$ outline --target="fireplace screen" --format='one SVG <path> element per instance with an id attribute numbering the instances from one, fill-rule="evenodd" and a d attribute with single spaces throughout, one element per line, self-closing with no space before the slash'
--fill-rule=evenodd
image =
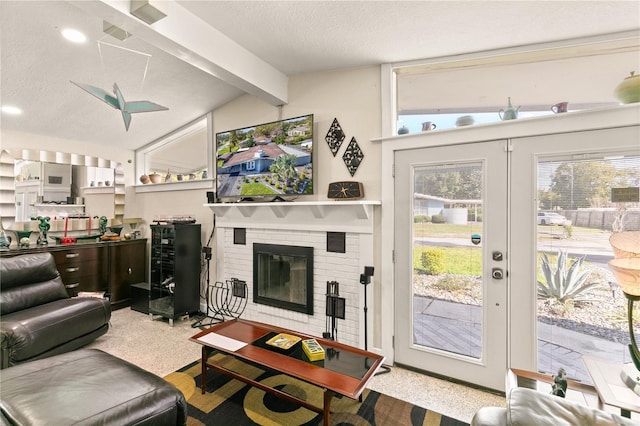
<path id="1" fill-rule="evenodd" d="M 313 247 L 307 247 L 265 244 L 254 243 L 253 247 L 254 303 L 269 305 L 312 315 L 313 311 Z"/>

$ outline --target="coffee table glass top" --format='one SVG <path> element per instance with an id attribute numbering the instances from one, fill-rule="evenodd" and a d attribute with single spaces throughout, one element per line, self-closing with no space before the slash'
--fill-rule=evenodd
<path id="1" fill-rule="evenodd" d="M 376 360 L 367 356 L 333 347 L 323 341 L 316 339 L 325 351 L 325 359 L 317 361 L 310 361 L 302 349 L 302 343 L 298 342 L 293 347 L 288 350 L 281 350 L 266 344 L 267 341 L 279 333 L 271 332 L 251 343 L 252 345 L 273 351 L 326 369 L 358 379 L 362 379 L 376 362 Z"/>

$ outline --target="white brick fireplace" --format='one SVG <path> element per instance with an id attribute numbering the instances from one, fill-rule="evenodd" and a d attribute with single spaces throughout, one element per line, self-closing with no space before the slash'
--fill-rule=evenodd
<path id="1" fill-rule="evenodd" d="M 364 290 L 358 279 L 366 266 L 374 266 L 373 216 L 374 206 L 381 203 L 365 201 L 325 201 L 319 202 L 227 203 L 219 204 L 206 204 L 215 212 L 216 238 L 216 281 L 224 282 L 233 278 L 246 281 L 248 287 L 246 308 L 241 318 L 272 324 L 318 336 L 326 331 L 330 331 L 326 314 L 326 281 L 338 281 L 340 297 L 346 299 L 345 320 L 337 319 L 337 341 L 364 348 Z M 314 264 L 313 285 L 313 315 L 283 309 L 253 302 L 253 243 L 274 244 L 308 247 L 313 247 Z M 327 232 L 345 233 L 345 253 L 327 251 Z M 234 228 L 246 229 L 246 244 L 234 243 Z M 367 291 L 368 306 L 372 306 L 371 291 Z M 369 325 L 372 313 L 369 308 Z"/>

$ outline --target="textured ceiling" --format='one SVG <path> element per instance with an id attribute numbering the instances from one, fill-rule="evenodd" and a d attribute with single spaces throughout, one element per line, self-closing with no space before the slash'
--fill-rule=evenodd
<path id="1" fill-rule="evenodd" d="M 159 43 L 150 30 L 135 23 L 132 37 L 122 42 L 102 33 L 103 18 L 115 19 L 103 10 L 128 2 L 7 1 L 0 2 L 0 103 L 20 106 L 25 113 L 17 117 L 2 115 L 2 130 L 18 131 L 133 149 L 142 146 L 248 91 L 234 76 L 217 78 L 210 71 L 190 65 L 193 51 L 174 42 L 173 54 L 167 53 L 168 42 Z M 228 54 L 229 58 L 252 55 L 286 76 L 303 73 L 429 58 L 636 29 L 640 28 L 640 3 L 636 1 L 519 1 L 515 2 L 465 1 L 178 1 L 168 5 L 196 16 L 236 44 L 238 55 Z M 116 80 L 127 100 L 149 100 L 169 107 L 169 111 L 134 115 L 129 132 L 125 131 L 120 113 L 71 84 L 69 80 L 94 85 L 109 91 Z M 83 45 L 71 45 L 59 36 L 61 27 L 75 27 L 89 35 L 89 42 Z M 150 54 L 146 75 L 147 57 L 136 52 Z"/>

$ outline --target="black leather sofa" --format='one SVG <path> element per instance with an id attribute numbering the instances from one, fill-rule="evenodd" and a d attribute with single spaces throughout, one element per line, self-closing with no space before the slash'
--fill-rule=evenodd
<path id="1" fill-rule="evenodd" d="M 71 351 L 87 344 L 108 331 L 111 312 L 109 300 L 94 298 L 70 298 L 63 283 L 52 255 L 47 252 L 0 258 L 0 364 L 2 368 Z"/>
<path id="2" fill-rule="evenodd" d="M 187 420 L 187 405 L 183 394 L 168 382 L 128 362 L 96 349 L 80 349 L 71 352 L 6 368 L 0 375 L 0 425 L 119 425 L 153 426 L 185 425 Z"/>

